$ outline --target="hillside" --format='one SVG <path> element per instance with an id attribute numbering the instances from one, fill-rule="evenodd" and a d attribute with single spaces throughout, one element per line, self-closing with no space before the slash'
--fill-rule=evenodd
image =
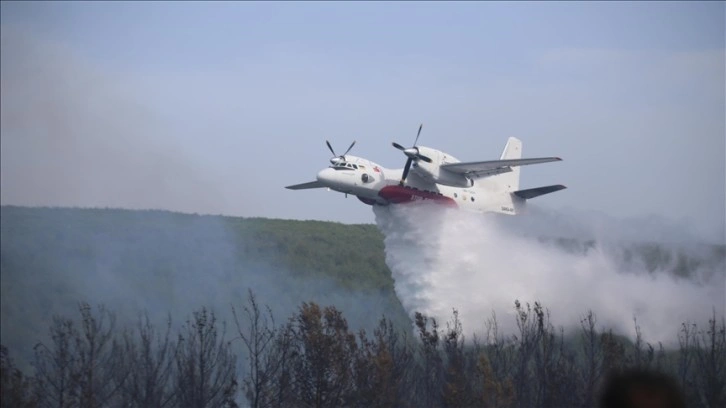
<path id="1" fill-rule="evenodd" d="M 174 319 L 183 319 L 196 307 L 211 306 L 230 323 L 229 308 L 242 303 L 249 288 L 271 307 L 278 321 L 285 320 L 303 301 L 315 301 L 323 305 L 333 304 L 345 312 L 353 328 L 371 328 L 383 314 L 400 323 L 410 322 L 393 291 L 393 280 L 384 260 L 382 236 L 374 225 L 348 225 L 315 221 L 294 221 L 180 214 L 162 211 L 139 211 L 108 209 L 31 208 L 3 206 L 0 219 L 0 270 L 2 309 L 2 344 L 25 355 L 36 341 L 44 336 L 53 314 L 75 315 L 77 302 L 83 300 L 95 304 L 102 303 L 120 314 L 120 320 L 134 319 L 138 311 L 146 309 L 159 321 L 169 312 Z"/>
<path id="2" fill-rule="evenodd" d="M 359 328 L 371 329 L 384 314 L 401 327 L 410 327 L 411 322 L 395 294 L 391 273 L 384 261 L 383 236 L 375 225 L 349 225 L 326 222 L 193 215 L 159 211 L 141 211 L 110 209 L 33 208 L 2 206 L 0 216 L 0 289 L 2 327 L 1 342 L 15 352 L 28 356 L 35 342 L 44 339 L 53 314 L 75 315 L 79 301 L 105 305 L 117 313 L 121 324 L 134 320 L 139 311 L 147 310 L 157 322 L 169 314 L 179 325 L 195 309 L 202 306 L 212 307 L 231 325 L 230 305 L 242 305 L 248 289 L 253 290 L 263 304 L 269 305 L 279 323 L 295 312 L 302 302 L 314 301 L 322 305 L 334 305 L 344 313 L 354 331 Z M 643 243 L 620 249 L 621 267 L 625 269 L 635 264 L 644 265 L 652 272 L 668 271 L 678 277 L 686 277 L 698 266 L 709 265 L 709 270 L 723 270 L 726 251 L 723 246 L 703 245 L 687 251 L 653 243 Z M 595 241 L 581 241 L 552 237 L 540 237 L 557 251 L 586 252 L 598 246 Z"/>

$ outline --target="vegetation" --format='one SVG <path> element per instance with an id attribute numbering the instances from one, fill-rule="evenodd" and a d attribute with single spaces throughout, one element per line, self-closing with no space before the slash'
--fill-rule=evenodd
<path id="1" fill-rule="evenodd" d="M 167 312 L 186 316 L 202 304 L 219 309 L 220 317 L 231 321 L 228 304 L 244 299 L 248 288 L 275 301 L 270 304 L 277 319 L 284 319 L 303 301 L 334 304 L 348 315 L 355 327 L 373 328 L 384 313 L 399 325 L 409 325 L 410 321 L 394 292 L 391 274 L 385 263 L 382 235 L 374 225 L 348 225 L 315 221 L 293 221 L 192 215 L 158 211 L 140 211 L 105 209 L 32 208 L 3 206 L 0 221 L 0 297 L 2 301 L 2 343 L 13 349 L 25 369 L 32 356 L 32 344 L 46 335 L 45 329 L 51 322 L 53 313 L 72 314 L 79 299 L 94 304 L 102 303 L 115 310 L 122 323 L 131 323 L 140 309 L 149 310 L 149 320 L 157 324 L 165 321 Z"/>
<path id="2" fill-rule="evenodd" d="M 609 332 L 596 332 L 596 315 L 588 311 L 581 322 L 579 343 L 567 343 L 562 332 L 551 325 L 548 312 L 542 305 L 514 304 L 519 332 L 509 337 L 498 335 L 496 319 L 487 320 L 488 333 L 481 339 L 464 339 L 463 328 L 455 309 L 444 330 L 435 319 L 416 313 L 414 338 L 396 329 L 390 320 L 382 318 L 373 333 L 351 331 L 343 314 L 333 306 L 321 307 L 315 303 L 304 303 L 284 323 L 277 325 L 251 291 L 239 314 L 235 313 L 237 333 L 230 335 L 206 307 L 196 311 L 174 338 L 168 327 L 158 332 L 143 317 L 134 329 L 115 328 L 114 315 L 101 306 L 94 311 L 86 304 L 80 304 L 78 320 L 56 315 L 50 329 L 52 341 L 35 346 L 35 371 L 27 377 L 15 367 L 2 346 L 2 406 L 23 407 L 90 407 L 113 406 L 150 407 L 214 407 L 248 405 L 254 407 L 337 407 L 341 406 L 442 407 L 589 407 L 599 405 L 605 380 L 612 374 L 638 367 L 668 374 L 678 389 L 668 388 L 670 396 L 679 396 L 694 407 L 724 406 L 726 399 L 726 321 L 714 314 L 706 327 L 684 325 L 679 337 L 680 349 L 670 353 L 636 338 L 635 343 L 625 343 Z M 241 355 L 245 363 L 237 371 L 235 361 Z"/>
<path id="3" fill-rule="evenodd" d="M 639 334 L 634 342 L 598 329 L 596 314 L 585 311 L 579 333 L 567 334 L 549 324 L 549 312 L 541 305 L 514 304 L 519 332 L 511 336 L 500 335 L 495 318 L 487 321 L 488 333 L 481 339 L 464 339 L 462 325 L 455 310 L 447 323 L 419 314 L 408 317 L 395 295 L 391 273 L 385 263 L 383 237 L 374 225 L 347 225 L 314 221 L 298 221 L 178 214 L 167 211 L 2 207 L 0 219 L 0 298 L 2 302 L 1 398 L 3 407 L 72 406 L 204 407 L 209 406 L 465 406 L 508 407 L 595 406 L 607 375 L 635 367 L 653 368 L 674 377 L 690 406 L 725 406 L 726 344 L 724 318 L 714 313 L 706 328 L 684 323 L 678 338 L 678 351 L 644 343 Z M 640 243 L 623 250 L 623 262 L 645 265 L 653 274 L 664 270 L 685 278 L 701 265 L 724 265 L 726 246 L 699 246 L 699 251 L 681 252 L 654 243 Z M 543 236 L 541 240 L 568 251 L 588 252 L 598 243 Z"/>

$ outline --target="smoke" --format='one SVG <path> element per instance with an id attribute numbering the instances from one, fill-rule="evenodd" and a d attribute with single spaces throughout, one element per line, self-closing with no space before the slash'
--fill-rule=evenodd
<path id="1" fill-rule="evenodd" d="M 372 330 L 382 315 L 401 308 L 392 294 L 343 288 L 335 279 L 318 276 L 302 276 L 296 271 L 254 260 L 255 256 L 239 252 L 252 237 L 228 226 L 228 219 L 174 214 L 165 212 L 79 211 L 41 208 L 22 216 L 24 209 L 2 207 L 2 343 L 24 352 L 45 335 L 52 313 L 76 318 L 78 301 L 105 305 L 117 314 L 121 324 L 133 323 L 138 312 L 146 310 L 154 322 L 161 323 L 168 313 L 177 325 L 202 305 L 213 309 L 227 324 L 228 334 L 234 330 L 229 306 L 242 307 L 251 288 L 261 305 L 269 305 L 278 324 L 283 322 L 304 302 L 316 302 L 323 306 L 333 305 L 343 312 L 351 328 Z M 25 26 L 1 25 L 0 90 L 0 202 L 4 205 L 144 209 L 162 208 L 173 211 L 236 214 L 256 200 L 243 176 L 215 178 L 209 161 L 200 159 L 216 151 L 198 152 L 179 136 L 180 124 L 150 97 L 161 90 L 139 89 L 144 80 L 127 69 L 106 65 L 68 44 L 47 37 Z M 204 129 L 210 120 L 200 115 L 197 123 Z M 275 203 L 267 197 L 259 198 L 266 208 Z M 237 192 L 238 200 L 228 200 L 230 188 Z"/>
<path id="2" fill-rule="evenodd" d="M 617 224 L 601 227 L 593 216 L 588 226 L 582 213 L 576 218 L 579 224 L 571 225 L 563 221 L 568 215 L 535 210 L 526 216 L 485 215 L 441 208 L 433 204 L 417 204 L 408 206 L 374 207 L 377 224 L 385 236 L 386 261 L 393 273 L 396 292 L 408 314 L 418 311 L 436 318 L 442 323 L 451 317 L 453 308 L 457 309 L 467 335 L 482 333 L 487 319 L 495 313 L 501 334 L 515 333 L 514 300 L 532 304 L 537 301 L 550 310 L 553 324 L 570 329 L 576 327 L 588 309 L 595 312 L 601 329 L 612 328 L 616 333 L 635 336 L 635 317 L 646 340 L 672 343 L 676 339 L 680 324 L 687 321 L 703 323 L 715 309 L 717 314 L 724 314 L 724 247 L 703 245 L 698 253 L 695 245 L 677 244 L 640 245 L 632 238 L 644 238 L 648 234 L 642 230 L 640 235 L 618 231 Z M 661 232 L 651 228 L 652 237 Z"/>
<path id="3" fill-rule="evenodd" d="M 196 167 L 174 139 L 173 126 L 155 109 L 147 105 L 130 77 L 98 64 L 80 55 L 67 45 L 41 37 L 22 27 L 3 25 L 1 30 L 0 87 L 2 99 L 0 106 L 1 145 L 0 184 L 2 204 L 139 208 L 164 208 L 190 212 L 203 208 L 212 213 L 223 206 L 218 189 L 205 179 L 200 168 Z"/>
<path id="4" fill-rule="evenodd" d="M 305 302 L 316 302 L 322 307 L 332 305 L 343 313 L 351 330 L 364 329 L 370 333 L 384 314 L 398 324 L 407 319 L 395 295 L 374 289 L 347 288 L 335 279 L 282 265 L 274 259 L 289 256 L 286 252 L 259 254 L 260 241 L 276 249 L 276 240 L 265 237 L 265 230 L 253 221 L 226 217 L 190 215 L 160 211 L 146 211 L 28 208 L 3 206 L 0 221 L 0 261 L 2 268 L 0 292 L 2 327 L 0 341 L 28 362 L 32 354 L 32 345 L 47 338 L 47 329 L 54 314 L 74 319 L 78 317 L 77 302 L 84 301 L 94 306 L 102 304 L 117 315 L 118 328 L 133 326 L 140 312 L 146 312 L 153 323 L 160 327 L 169 315 L 176 330 L 194 311 L 205 307 L 215 312 L 220 322 L 226 322 L 227 339 L 238 337 L 230 308 L 242 309 L 247 303 L 248 289 L 253 292 L 260 306 L 269 306 L 277 325 L 283 324 Z"/>

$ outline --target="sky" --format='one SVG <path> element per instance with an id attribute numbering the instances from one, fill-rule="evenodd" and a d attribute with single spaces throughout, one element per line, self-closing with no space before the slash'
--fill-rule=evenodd
<path id="1" fill-rule="evenodd" d="M 537 205 L 562 211 L 590 211 L 624 219 L 646 218 L 690 225 L 723 241 L 726 206 L 725 5 L 721 2 L 129 2 L 1 2 L 0 9 L 2 33 L 0 187 L 2 204 L 170 209 L 183 212 L 294 219 L 320 219 L 347 223 L 374 222 L 373 210 L 353 197 L 323 190 L 290 191 L 283 186 L 311 181 L 330 159 L 325 139 L 341 152 L 356 139 L 352 153 L 391 168 L 402 168 L 406 158 L 390 143 L 411 144 L 420 123 L 424 125 L 419 144 L 440 149 L 464 161 L 497 159 L 510 135 L 522 139 L 524 157 L 559 156 L 564 161 L 522 168 L 522 188 L 561 183 L 569 188 L 537 199 Z"/>

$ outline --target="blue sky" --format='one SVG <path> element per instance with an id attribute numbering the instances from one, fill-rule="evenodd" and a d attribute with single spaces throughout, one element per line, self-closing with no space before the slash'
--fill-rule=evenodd
<path id="1" fill-rule="evenodd" d="M 523 168 L 522 187 L 564 183 L 569 189 L 537 200 L 540 206 L 598 211 L 618 217 L 662 216 L 723 234 L 725 169 L 724 118 L 724 2 L 695 2 L 420 2 L 259 2 L 1 2 L 0 19 L 3 30 L 2 203 L 161 208 L 202 213 L 362 222 L 373 222 L 372 210 L 356 200 L 323 191 L 288 192 L 283 186 L 313 179 L 329 158 L 325 138 L 341 151 L 354 139 L 358 142 L 352 153 L 394 168 L 405 162 L 390 142 L 411 143 L 419 123 L 425 123 L 420 143 L 447 151 L 465 161 L 497 158 L 508 136 L 523 139 L 525 156 L 561 156 L 564 162 Z"/>

